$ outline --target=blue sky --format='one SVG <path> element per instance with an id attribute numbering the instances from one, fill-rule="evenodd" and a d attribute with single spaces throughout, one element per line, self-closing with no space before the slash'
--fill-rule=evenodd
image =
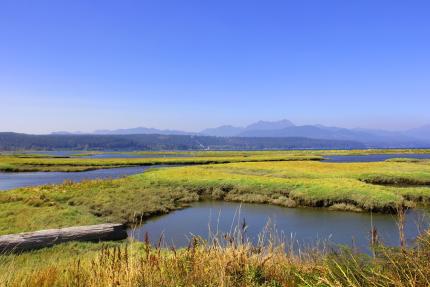
<path id="1" fill-rule="evenodd" d="M 57 130 L 86 131 L 142 126 L 193 131 L 224 124 L 244 125 L 257 120 L 289 119 L 298 124 L 321 124 L 348 127 L 403 129 L 430 123 L 430 1 L 368 0 L 353 1 L 315 0 L 217 1 L 157 0 L 150 1 L 70 0 L 35 1 L 0 0 L 0 131 L 43 133 Z"/>

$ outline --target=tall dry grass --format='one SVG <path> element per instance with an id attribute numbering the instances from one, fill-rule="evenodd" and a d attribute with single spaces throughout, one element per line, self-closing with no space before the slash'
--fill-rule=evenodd
<path id="1" fill-rule="evenodd" d="M 364 255 L 350 249 L 313 248 L 298 251 L 272 231 L 267 230 L 260 235 L 258 242 L 253 245 L 246 237 L 246 225 L 244 222 L 228 234 L 214 233 L 207 241 L 200 238 L 192 238 L 187 248 L 178 249 L 165 247 L 162 236 L 156 244 L 152 244 L 147 235 L 143 243 L 131 242 L 121 245 L 104 247 L 90 256 L 76 256 L 58 263 L 34 265 L 30 268 L 21 269 L 13 260 L 9 261 L 9 266 L 0 273 L 0 286 L 155 286 L 308 286 L 349 287 L 386 286 L 398 287 L 408 286 L 413 287 L 430 286 L 430 231 L 425 232 L 418 238 L 415 247 L 389 248 L 380 243 L 374 243 L 374 256 Z"/>

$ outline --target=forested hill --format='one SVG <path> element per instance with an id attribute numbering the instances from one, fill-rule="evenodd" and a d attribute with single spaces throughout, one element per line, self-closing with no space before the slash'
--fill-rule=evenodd
<path id="1" fill-rule="evenodd" d="M 160 135 L 154 134 L 132 135 L 34 135 L 6 132 L 0 133 L 0 150 L 57 150 L 61 149 L 74 150 L 114 150 L 119 151 L 142 150 L 203 150 L 207 149 L 214 150 L 250 150 L 273 149 L 356 149 L 365 148 L 364 144 L 358 142 L 342 140 L 333 140 L 315 139 L 292 137 L 288 138 L 248 137 L 224 137 L 181 135 Z"/>

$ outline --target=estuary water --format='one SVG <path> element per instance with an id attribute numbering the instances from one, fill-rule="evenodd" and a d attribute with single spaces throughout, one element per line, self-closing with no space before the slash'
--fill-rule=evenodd
<path id="1" fill-rule="evenodd" d="M 180 210 L 148 220 L 143 225 L 129 229 L 129 236 L 141 241 L 145 239 L 146 233 L 154 244 L 157 244 L 161 236 L 165 245 L 169 246 L 182 247 L 188 246 L 190 238 L 194 236 L 200 236 L 206 239 L 211 238 L 215 234 L 221 235 L 232 232 L 235 228 L 243 226 L 244 221 L 246 226 L 246 235 L 252 242 L 256 243 L 260 234 L 267 228 L 276 231 L 278 237 L 292 243 L 297 247 L 313 246 L 319 242 L 348 245 L 364 252 L 368 251 L 370 232 L 372 225 L 377 228 L 379 237 L 386 245 L 395 246 L 399 244 L 398 228 L 396 216 L 385 214 L 355 213 L 313 208 L 287 208 L 264 204 L 245 204 L 214 201 L 216 202 L 199 202 L 186 209 Z M 414 240 L 420 231 L 430 227 L 430 213 L 424 210 L 408 211 L 406 219 L 405 232 L 409 244 L 413 244 Z"/>
<path id="2" fill-rule="evenodd" d="M 187 154 L 162 153 L 147 154 L 129 153 L 117 153 L 108 151 L 104 152 L 91 154 L 89 151 L 88 154 L 83 156 L 75 156 L 81 154 L 85 154 L 88 152 L 82 151 L 74 151 L 66 150 L 64 151 L 36 151 L 16 152 L 18 153 L 29 154 L 33 154 L 45 156 L 64 157 L 92 158 L 96 158 L 100 159 L 103 158 L 107 159 L 122 158 L 168 158 L 187 157 L 191 157 L 191 155 Z M 6 152 L 3 154 L 15 154 L 10 152 Z"/>
<path id="3" fill-rule="evenodd" d="M 63 182 L 66 180 L 77 182 L 88 179 L 98 179 L 117 178 L 130 175 L 141 173 L 151 168 L 163 167 L 161 166 L 154 165 L 154 166 L 127 167 L 107 169 L 103 169 L 79 172 L 6 172 L 8 173 L 0 172 L 0 191 L 13 189 L 21 187 L 42 185 L 47 184 L 58 184 Z"/>
<path id="4" fill-rule="evenodd" d="M 384 161 L 388 159 L 395 158 L 401 158 L 424 159 L 430 159 L 430 154 L 372 154 L 370 155 L 346 155 L 330 156 L 326 156 L 324 162 L 371 162 Z M 85 158 L 148 158 L 172 158 L 191 157 L 191 155 L 185 154 L 168 154 L 170 153 L 162 154 L 127 154 L 105 153 L 99 154 L 94 154 L 82 157 Z"/>
<path id="5" fill-rule="evenodd" d="M 346 163 L 357 162 L 373 162 L 384 161 L 388 159 L 396 158 L 400 158 L 423 159 L 430 159 L 430 154 L 373 154 L 369 155 L 340 155 L 326 156 L 324 162 Z"/>
<path id="6" fill-rule="evenodd" d="M 82 158 L 100 158 L 98 159 L 104 158 L 108 159 L 119 158 L 176 158 L 191 157 L 190 155 L 184 154 L 168 154 L 170 153 L 162 154 L 131 154 L 133 153 L 127 154 L 106 153 L 102 153 L 100 154 L 93 154 L 85 156 L 82 156 Z"/>

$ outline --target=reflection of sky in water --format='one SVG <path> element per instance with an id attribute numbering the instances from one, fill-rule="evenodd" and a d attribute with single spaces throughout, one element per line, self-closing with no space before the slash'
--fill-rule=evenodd
<path id="1" fill-rule="evenodd" d="M 184 154 L 111 154 L 107 153 L 105 154 L 96 154 L 83 157 L 86 158 L 175 158 L 190 157 L 190 155 Z"/>
<path id="2" fill-rule="evenodd" d="M 403 158 L 426 159 L 430 159 L 430 154 L 377 154 L 373 155 L 349 155 L 341 156 L 343 155 L 335 156 L 325 156 L 326 159 L 325 162 L 371 162 L 384 161 L 388 159 L 395 158 Z"/>
<path id="3" fill-rule="evenodd" d="M 62 183 L 66 180 L 71 180 L 76 182 L 88 179 L 96 179 L 117 178 L 129 175 L 140 173 L 150 168 L 155 168 L 160 166 L 148 166 L 144 167 L 128 167 L 120 168 L 104 169 L 80 172 L 31 172 L 9 173 L 0 173 L 0 190 L 5 190 L 28 186 L 33 186 L 47 184 L 55 184 Z"/>
<path id="4" fill-rule="evenodd" d="M 194 205 L 190 208 L 173 212 L 170 214 L 154 218 L 129 233 L 134 233 L 134 237 L 143 241 L 146 231 L 155 244 L 163 233 L 165 244 L 179 247 L 188 246 L 188 240 L 193 234 L 207 238 L 210 230 L 212 234 L 217 232 L 226 233 L 242 223 L 244 218 L 247 225 L 247 234 L 251 240 L 256 241 L 258 236 L 265 227 L 269 220 L 277 231 L 280 236 L 288 239 L 293 238 L 301 244 L 310 245 L 319 240 L 323 241 L 328 239 L 335 243 L 350 245 L 354 242 L 355 246 L 365 251 L 369 243 L 371 224 L 371 215 L 367 213 L 359 213 L 335 211 L 330 211 L 325 209 L 305 208 L 285 208 L 277 206 L 257 204 L 242 204 L 239 212 L 238 208 L 241 204 L 224 202 L 202 202 Z M 372 219 L 380 237 L 386 244 L 395 245 L 399 243 L 398 231 L 395 215 L 373 214 Z M 405 228 L 407 237 L 410 243 L 418 233 L 417 224 L 422 220 L 423 212 L 409 212 Z M 426 224 L 422 224 L 422 228 L 429 227 L 429 216 L 425 215 Z"/>
<path id="5" fill-rule="evenodd" d="M 129 153 L 131 154 L 123 153 L 111 153 L 107 152 L 105 153 L 101 153 L 91 154 L 91 152 L 85 151 L 81 151 L 78 150 L 74 151 L 27 151 L 22 153 L 28 154 L 32 154 L 52 156 L 68 157 L 76 155 L 89 153 L 84 156 L 78 156 L 84 158 L 164 158 L 187 157 L 191 156 L 187 154 L 172 154 L 168 153 L 164 154 L 163 153 L 151 154 L 137 154 Z M 10 152 L 6 152 L 3 154 L 15 154 Z M 16 153 L 21 153 L 20 151 Z"/>

